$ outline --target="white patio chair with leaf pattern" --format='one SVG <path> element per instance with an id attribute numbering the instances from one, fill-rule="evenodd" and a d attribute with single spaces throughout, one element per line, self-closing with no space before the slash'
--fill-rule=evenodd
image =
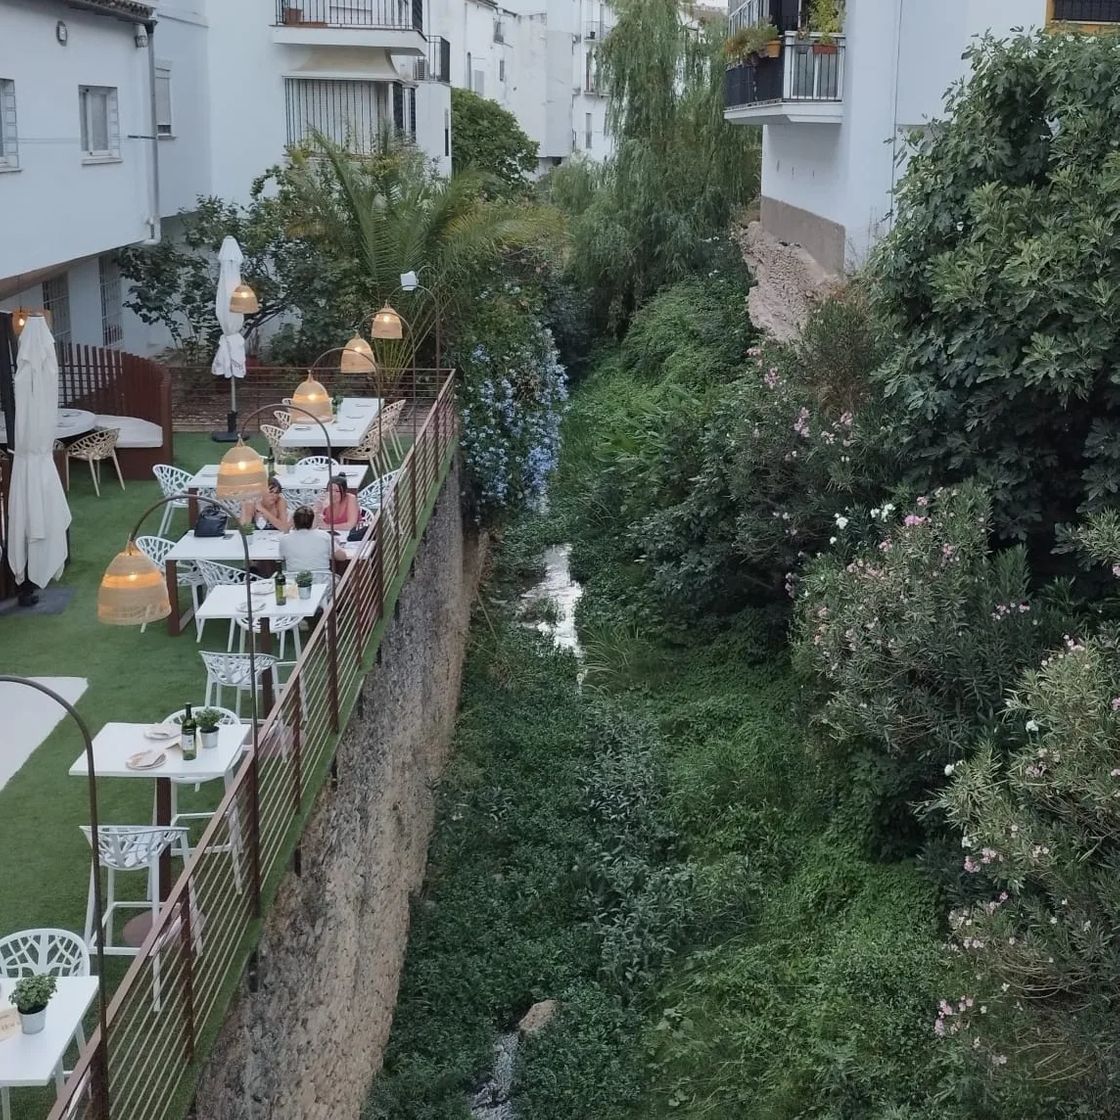
<path id="1" fill-rule="evenodd" d="M 176 561 L 176 577 L 177 587 L 190 589 L 195 616 L 196 640 L 201 640 L 203 623 L 197 614 L 200 604 L 200 591 L 206 584 L 195 561 Z M 138 548 L 161 570 L 165 567 L 167 553 L 171 550 L 175 542 L 163 536 L 145 535 L 137 538 L 135 542 Z M 146 622 L 141 627 L 142 634 L 146 629 Z"/>

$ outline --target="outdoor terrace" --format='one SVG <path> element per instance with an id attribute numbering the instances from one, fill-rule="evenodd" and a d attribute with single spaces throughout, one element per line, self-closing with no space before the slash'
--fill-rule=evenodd
<path id="1" fill-rule="evenodd" d="M 259 931 L 259 919 L 280 882 L 313 801 L 329 773 L 333 753 L 408 571 L 411 559 L 443 483 L 457 442 L 451 379 L 445 371 L 422 371 L 408 382 L 402 453 L 392 490 L 366 531 L 365 545 L 339 578 L 336 596 L 281 677 L 281 690 L 271 711 L 262 714 L 258 753 L 248 744 L 224 795 L 219 782 L 180 791 L 180 809 L 213 812 L 202 833 L 192 832 L 193 853 L 185 867 L 175 862 L 175 877 L 155 925 L 135 958 L 109 958 L 106 974 L 114 992 L 107 1016 L 108 1110 L 102 1108 L 94 1086 L 100 1040 L 93 1009 L 86 1019 L 87 1044 L 57 1102 L 53 1088 L 12 1090 L 14 1120 L 174 1117 L 185 1113 L 199 1069 Z M 200 703 L 206 681 L 198 649 L 225 648 L 226 626 L 212 621 L 200 646 L 191 626 L 174 638 L 160 622 L 139 630 L 99 625 L 95 614 L 100 577 L 144 508 L 160 496 L 155 481 L 129 482 L 123 492 L 112 478 L 96 498 L 88 474 L 74 470 L 71 491 L 71 561 L 59 585 L 70 597 L 59 614 L 13 611 L 0 618 L 0 672 L 25 676 L 83 678 L 87 685 L 77 707 L 94 736 L 107 721 L 158 722 L 187 702 Z M 87 783 L 66 773 L 83 748 L 73 721 L 64 719 L 0 790 L 0 839 L 5 869 L 0 899 L 0 935 L 34 927 L 84 928 L 91 853 L 79 827 L 89 821 Z M 96 783 L 102 823 L 146 824 L 152 817 L 152 782 L 103 779 Z M 261 369 L 245 379 L 241 414 L 290 394 L 301 371 Z M 175 464 L 194 471 L 227 450 L 203 433 L 177 433 Z M 213 384 L 186 374 L 178 400 L 195 400 L 197 418 L 213 406 Z M 186 529 L 184 514 L 177 511 L 170 537 Z M 158 511 L 140 531 L 158 531 Z"/>

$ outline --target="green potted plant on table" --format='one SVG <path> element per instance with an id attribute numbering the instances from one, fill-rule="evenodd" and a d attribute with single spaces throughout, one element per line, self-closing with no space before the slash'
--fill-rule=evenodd
<path id="1" fill-rule="evenodd" d="M 218 744 L 218 729 L 220 724 L 222 713 L 216 709 L 210 708 L 204 708 L 196 714 L 195 718 L 198 728 L 202 749 L 216 748 Z"/>
<path id="2" fill-rule="evenodd" d="M 781 46 L 780 34 L 774 24 L 768 22 L 764 24 L 740 27 L 724 43 L 725 55 L 730 61 L 752 65 L 761 57 L 765 56 L 775 58 L 779 57 Z"/>
<path id="3" fill-rule="evenodd" d="M 10 1001 L 16 1008 L 19 1013 L 23 1033 L 28 1035 L 40 1033 L 45 1027 L 46 1008 L 56 989 L 57 981 L 53 975 L 37 974 L 19 979 L 10 996 Z"/>
<path id="4" fill-rule="evenodd" d="M 303 570 L 296 574 L 295 581 L 300 599 L 309 599 L 311 595 L 311 589 L 313 581 L 311 572 L 307 570 Z"/>

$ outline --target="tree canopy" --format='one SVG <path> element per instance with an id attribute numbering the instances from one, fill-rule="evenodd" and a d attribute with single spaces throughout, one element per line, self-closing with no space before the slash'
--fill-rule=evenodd
<path id="1" fill-rule="evenodd" d="M 469 169 L 492 176 L 508 190 L 523 191 L 528 187 L 527 176 L 536 169 L 538 145 L 525 134 L 514 115 L 494 101 L 482 97 L 469 90 L 453 88 L 451 92 L 453 149 L 452 153 L 453 169 L 457 172 Z"/>
<path id="2" fill-rule="evenodd" d="M 914 140 L 912 158 L 898 194 L 896 224 L 872 261 L 878 301 L 899 341 L 882 374 L 886 389 L 904 408 L 901 438 L 929 481 L 976 477 L 992 490 L 996 529 L 1007 538 L 1031 538 L 1048 548 L 1053 527 L 1116 497 L 1120 482 L 1120 322 L 1114 313 L 1120 282 L 1120 159 L 1116 128 L 1120 43 L 1115 37 L 1038 34 L 1000 43 L 987 40 L 970 49 L 973 77 L 950 92 L 945 119 Z"/>

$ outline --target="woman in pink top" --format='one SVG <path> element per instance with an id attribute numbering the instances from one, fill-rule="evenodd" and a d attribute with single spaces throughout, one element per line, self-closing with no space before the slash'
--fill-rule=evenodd
<path id="1" fill-rule="evenodd" d="M 347 532 L 357 524 L 359 517 L 359 509 L 356 497 L 350 493 L 345 476 L 340 475 L 331 479 L 328 485 L 326 500 L 319 509 L 318 520 L 319 527 L 339 532 Z"/>

